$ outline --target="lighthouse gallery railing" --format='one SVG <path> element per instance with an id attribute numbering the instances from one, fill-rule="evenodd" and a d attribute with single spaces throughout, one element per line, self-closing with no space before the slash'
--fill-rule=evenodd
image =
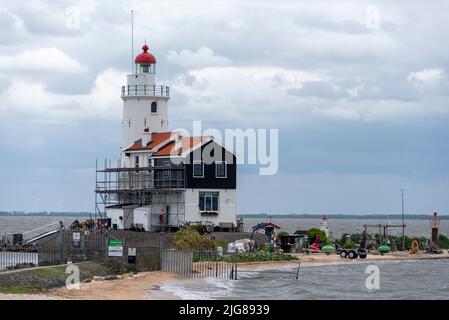
<path id="1" fill-rule="evenodd" d="M 169 97 L 170 93 L 170 89 L 168 86 L 152 85 L 128 85 L 126 86 L 122 86 L 122 96 L 152 96 Z"/>

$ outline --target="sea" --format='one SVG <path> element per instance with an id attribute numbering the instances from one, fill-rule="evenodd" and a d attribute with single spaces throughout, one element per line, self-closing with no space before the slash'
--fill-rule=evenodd
<path id="1" fill-rule="evenodd" d="M 399 219 L 365 219 L 362 217 L 359 219 L 328 219 L 329 230 L 333 236 L 338 238 L 347 233 L 362 233 L 364 224 L 382 224 L 401 225 L 402 221 Z M 313 227 L 319 227 L 320 223 L 320 219 L 302 218 L 277 218 L 273 217 L 272 222 L 280 227 L 284 231 L 291 233 L 293 233 L 297 230 L 307 230 Z M 406 227 L 405 232 L 407 236 L 431 238 L 431 234 L 430 217 L 429 220 L 422 219 L 416 220 L 405 220 Z M 251 218 L 246 218 L 244 221 L 244 227 L 245 231 L 251 231 L 253 226 L 261 222 L 267 222 L 267 220 Z M 447 235 L 449 235 L 449 220 L 440 220 L 440 233 Z M 391 235 L 402 235 L 402 228 L 389 228 L 387 232 Z M 369 228 L 367 233 L 379 233 L 378 228 Z"/>
<path id="2" fill-rule="evenodd" d="M 155 293 L 155 297 L 160 299 L 211 300 L 253 300 L 257 299 L 292 300 L 320 299 L 341 300 L 375 300 L 379 299 L 394 300 L 408 299 L 417 300 L 449 299 L 449 259 L 440 260 L 375 262 L 374 266 L 378 268 L 378 282 L 372 281 L 373 271 L 373 262 L 356 260 L 349 262 L 326 265 L 301 265 L 298 281 L 295 275 L 297 268 L 296 264 L 269 269 L 256 269 L 245 272 L 239 271 L 237 280 L 221 279 L 216 278 L 171 280 L 162 285 Z"/>
<path id="3" fill-rule="evenodd" d="M 50 223 L 62 221 L 67 228 L 75 219 L 83 220 L 87 217 L 78 217 L 37 216 L 0 216 L 0 235 L 8 233 L 19 233 L 27 231 L 50 224 Z M 330 231 L 334 237 L 340 237 L 346 233 L 362 233 L 364 224 L 400 224 L 403 222 L 398 219 L 365 219 L 362 217 L 358 219 L 328 219 L 328 223 Z M 304 218 L 279 218 L 273 217 L 272 222 L 281 227 L 283 231 L 293 233 L 297 230 L 307 230 L 313 227 L 319 227 L 320 223 L 320 219 Z M 430 218 L 428 220 L 420 219 L 406 220 L 406 235 L 430 238 L 431 233 Z M 249 232 L 252 231 L 252 227 L 261 222 L 267 222 L 267 219 L 251 218 L 244 218 L 244 229 Z M 441 220 L 440 225 L 440 233 L 449 235 L 449 220 Z M 402 235 L 402 228 L 389 228 L 389 234 L 394 235 Z M 367 230 L 372 233 L 378 232 L 377 228 Z"/>

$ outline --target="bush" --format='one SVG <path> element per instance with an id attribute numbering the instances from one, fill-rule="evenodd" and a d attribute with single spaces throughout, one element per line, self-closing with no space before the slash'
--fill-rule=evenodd
<path id="1" fill-rule="evenodd" d="M 312 228 L 308 230 L 307 234 L 310 241 L 315 241 L 316 236 L 319 235 L 320 237 L 320 242 L 326 240 L 326 236 L 325 232 L 317 228 Z"/>
<path id="2" fill-rule="evenodd" d="M 280 238 L 288 235 L 288 232 L 282 231 L 278 233 L 277 238 L 280 239 L 282 239 Z"/>
<path id="3" fill-rule="evenodd" d="M 216 245 L 215 241 L 204 235 L 200 235 L 198 231 L 194 228 L 189 226 L 184 229 L 182 229 L 176 232 L 174 237 L 175 239 L 175 245 L 176 249 L 180 250 L 199 249 L 215 249 Z"/>
<path id="4" fill-rule="evenodd" d="M 444 249 L 449 249 L 449 238 L 447 236 L 440 234 L 438 240 L 438 244 L 439 248 Z"/>
<path id="5" fill-rule="evenodd" d="M 216 247 L 221 247 L 225 250 L 227 250 L 228 246 L 228 242 L 223 240 L 215 240 Z"/>
<path id="6" fill-rule="evenodd" d="M 358 244 L 358 242 L 359 244 L 362 238 L 362 234 L 358 233 L 354 233 L 356 234 L 351 234 L 350 238 L 352 243 Z"/>

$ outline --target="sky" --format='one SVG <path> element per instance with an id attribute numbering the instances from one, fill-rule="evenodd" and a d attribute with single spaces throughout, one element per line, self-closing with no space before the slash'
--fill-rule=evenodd
<path id="1" fill-rule="evenodd" d="M 201 120 L 203 128 L 279 129 L 279 169 L 276 175 L 260 176 L 255 165 L 240 166 L 238 170 L 237 213 L 396 214 L 401 212 L 401 189 L 405 189 L 405 212 L 413 214 L 449 213 L 449 47 L 447 43 L 449 2 L 445 1 L 291 1 L 76 1 L 54 0 L 12 1 L 0 0 L 0 210 L 49 211 L 94 211 L 95 159 L 119 159 L 122 106 L 120 90 L 132 68 L 132 56 L 137 54 L 146 39 L 157 60 L 158 82 L 170 86 L 169 115 L 171 128 L 192 128 L 192 120 Z M 130 10 L 134 10 L 134 55 L 131 51 Z"/>

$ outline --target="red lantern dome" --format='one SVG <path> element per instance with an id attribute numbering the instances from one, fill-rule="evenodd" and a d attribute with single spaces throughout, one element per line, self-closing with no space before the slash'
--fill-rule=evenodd
<path id="1" fill-rule="evenodd" d="M 156 63 L 156 58 L 152 54 L 148 52 L 149 48 L 149 47 L 146 43 L 142 48 L 143 52 L 138 55 L 137 56 L 135 59 L 135 63 L 138 64 L 152 64 Z"/>

